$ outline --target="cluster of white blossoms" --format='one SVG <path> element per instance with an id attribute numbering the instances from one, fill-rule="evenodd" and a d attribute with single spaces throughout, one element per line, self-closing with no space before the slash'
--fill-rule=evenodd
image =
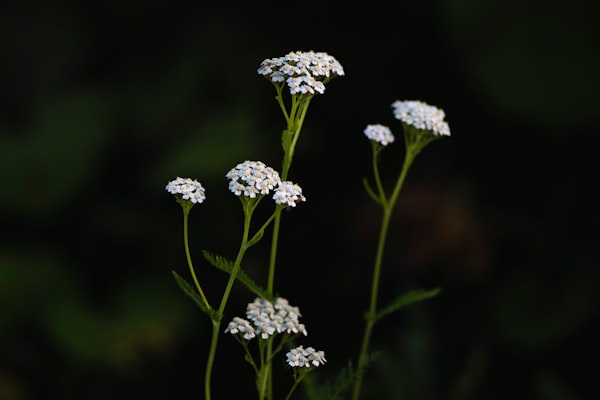
<path id="1" fill-rule="evenodd" d="M 323 94 L 325 90 L 325 86 L 323 81 L 339 76 L 344 76 L 344 71 L 342 65 L 333 57 L 324 52 L 319 52 L 309 51 L 307 52 L 297 51 L 289 53 L 283 57 L 273 58 L 263 60 L 257 71 L 259 74 L 264 76 L 274 83 L 286 82 L 292 95 L 312 95 L 316 93 Z"/>
<path id="2" fill-rule="evenodd" d="M 287 300 L 283 298 L 277 298 L 274 304 L 262 298 L 256 298 L 254 302 L 247 304 L 246 316 L 247 320 L 236 316 L 228 325 L 224 333 L 239 334 L 243 334 L 244 339 L 249 340 L 257 336 L 266 339 L 275 334 L 282 333 L 294 334 L 301 333 L 307 336 L 305 325 L 299 322 L 300 313 L 298 308 L 290 306 Z"/>
<path id="3" fill-rule="evenodd" d="M 251 198 L 255 198 L 259 194 L 263 195 L 267 194 L 281 183 L 279 173 L 272 168 L 267 166 L 260 161 L 244 161 L 229 171 L 225 176 L 230 179 L 229 186 L 230 191 L 239 196 L 243 195 Z"/>
<path id="4" fill-rule="evenodd" d="M 395 118 L 400 120 L 419 129 L 431 131 L 435 136 L 450 136 L 450 130 L 446 121 L 444 121 L 445 115 L 443 110 L 420 101 L 395 101 L 392 105 L 394 112 Z"/>
<path id="5" fill-rule="evenodd" d="M 305 195 L 304 197 L 300 186 L 289 181 L 282 181 L 276 190 L 273 198 L 277 204 L 281 204 L 292 207 L 295 207 L 298 201 L 306 201 Z"/>
<path id="6" fill-rule="evenodd" d="M 199 182 L 195 180 L 188 178 L 184 178 L 178 177 L 174 180 L 169 182 L 166 186 L 166 190 L 170 193 L 177 195 L 181 195 L 182 199 L 190 201 L 195 204 L 199 204 L 203 202 L 206 198 L 205 194 L 205 190 Z"/>
<path id="7" fill-rule="evenodd" d="M 320 365 L 324 365 L 326 361 L 324 351 L 317 351 L 311 347 L 303 348 L 303 346 L 299 346 L 286 353 L 287 358 L 287 362 L 290 366 L 295 367 L 310 367 L 312 366 L 317 367 Z"/>
<path id="8" fill-rule="evenodd" d="M 393 143 L 395 139 L 388 126 L 378 124 L 373 125 L 368 125 L 364 131 L 366 137 L 379 143 L 385 146 L 390 143 Z"/>
<path id="9" fill-rule="evenodd" d="M 254 198 L 258 195 L 265 195 L 274 190 L 273 199 L 276 203 L 290 207 L 295 207 L 298 202 L 307 200 L 303 195 L 301 187 L 290 181 L 281 181 L 280 177 L 278 172 L 260 161 L 245 161 L 228 171 L 226 176 L 229 180 L 229 190 L 237 196 L 244 196 Z"/>

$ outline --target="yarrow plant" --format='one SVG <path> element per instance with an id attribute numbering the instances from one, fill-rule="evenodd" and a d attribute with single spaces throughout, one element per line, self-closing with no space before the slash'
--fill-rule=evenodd
<path id="1" fill-rule="evenodd" d="M 392 105 L 395 118 L 401 121 L 403 126 L 405 147 L 405 156 L 401 170 L 392 191 L 388 194 L 384 188 L 381 179 L 379 169 L 379 152 L 389 144 L 394 142 L 394 137 L 389 127 L 380 124 L 368 125 L 363 132 L 371 142 L 373 175 L 376 189 L 372 189 L 367 180 L 363 180 L 365 189 L 374 201 L 380 205 L 383 211 L 374 265 L 369 306 L 366 316 L 364 335 L 358 360 L 358 372 L 353 392 L 353 400 L 359 400 L 364 372 L 369 361 L 369 353 L 371 336 L 376 322 L 385 316 L 409 304 L 436 296 L 441 290 L 437 289 L 426 291 L 413 291 L 400 296 L 384 308 L 378 308 L 378 295 L 383 258 L 390 220 L 398 198 L 408 172 L 418 154 L 431 142 L 443 136 L 450 136 L 449 126 L 444 119 L 445 115 L 444 111 L 420 101 L 403 101 L 397 100 Z"/>
<path id="2" fill-rule="evenodd" d="M 204 399 L 209 400 L 213 397 L 211 383 L 219 339 L 223 335 L 229 335 L 242 346 L 247 360 L 255 374 L 258 400 L 275 398 L 273 366 L 282 362 L 292 370 L 293 381 L 285 398 L 289 400 L 299 385 L 309 373 L 326 364 L 325 352 L 296 342 L 309 334 L 300 320 L 301 315 L 298 307 L 290 305 L 287 299 L 275 295 L 274 283 L 282 210 L 294 208 L 307 200 L 299 185 L 288 179 L 294 153 L 310 103 L 314 96 L 325 93 L 325 85 L 333 78 L 344 76 L 344 68 L 334 57 L 324 52 L 296 51 L 281 57 L 265 59 L 256 71 L 275 87 L 277 101 L 286 122 L 281 137 L 283 154 L 281 167 L 279 171 L 259 161 L 244 160 L 225 173 L 230 192 L 239 198 L 244 218 L 240 247 L 235 257 L 231 260 L 204 250 L 202 253 L 206 262 L 228 274 L 222 294 L 218 301 L 208 299 L 197 276 L 190 254 L 188 232 L 188 217 L 193 206 L 204 203 L 206 196 L 205 188 L 196 180 L 178 177 L 166 184 L 166 190 L 175 196 L 183 211 L 183 235 L 186 258 L 193 285 L 189 283 L 176 272 L 171 271 L 179 286 L 212 321 L 212 333 L 204 375 Z M 352 355 L 344 355 L 349 359 L 348 367 L 339 372 L 339 385 L 322 398 L 339 399 L 342 392 L 351 391 L 353 400 L 360 398 L 363 379 L 371 361 L 370 341 L 375 322 L 404 306 L 436 296 L 440 289 L 411 291 L 402 295 L 385 307 L 380 307 L 377 302 L 384 249 L 391 214 L 409 169 L 418 153 L 429 143 L 443 136 L 451 136 L 443 110 L 419 101 L 397 101 L 392 104 L 395 118 L 401 121 L 404 132 L 405 160 L 393 190 L 388 194 L 381 181 L 379 170 L 379 154 L 383 148 L 394 143 L 395 138 L 388 126 L 379 124 L 367 125 L 363 132 L 371 143 L 374 189 L 367 180 L 363 180 L 368 195 L 382 207 L 381 228 L 375 258 L 369 306 L 365 316 L 364 335 L 353 368 Z M 247 251 L 262 240 L 268 228 L 271 232 L 270 248 L 265 286 L 258 285 L 241 267 Z M 244 286 L 255 294 L 255 299 L 247 304 L 245 317 L 235 316 L 223 326 L 223 320 L 230 296 L 236 282 Z M 254 212 L 265 197 L 272 200 L 272 213 L 260 224 L 253 223 Z"/>

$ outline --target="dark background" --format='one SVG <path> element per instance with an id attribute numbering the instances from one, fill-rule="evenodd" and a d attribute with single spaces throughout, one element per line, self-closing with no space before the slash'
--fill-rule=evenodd
<path id="1" fill-rule="evenodd" d="M 280 134 L 284 126 L 272 86 L 255 72 L 261 61 L 295 50 L 325 51 L 339 59 L 347 75 L 329 82 L 324 95 L 313 98 L 289 177 L 301 185 L 309 201 L 284 214 L 276 286 L 279 293 L 301 309 L 309 334 L 303 343 L 325 350 L 328 362 L 315 378 L 325 382 L 357 355 L 367 303 L 380 213 L 362 189 L 361 179 L 371 176 L 369 143 L 361 132 L 370 123 L 390 125 L 398 140 L 382 153 L 383 176 L 390 188 L 399 171 L 403 154 L 400 122 L 394 119 L 390 105 L 395 100 L 418 99 L 445 109 L 452 136 L 433 143 L 418 157 L 406 181 L 391 228 L 382 278 L 381 305 L 408 289 L 442 287 L 441 295 L 389 317 L 376 327 L 372 348 L 382 352 L 365 381 L 365 399 L 521 399 L 564 400 L 597 398 L 598 271 L 597 114 L 600 97 L 598 3 L 497 0 L 470 0 L 371 2 L 367 5 L 333 4 L 329 2 L 247 3 L 107 1 L 101 2 L 36 1 L 4 2 L 0 9 L 0 152 L 2 241 L 0 245 L 0 399 L 200 398 L 211 323 L 174 284 L 171 269 L 188 278 L 182 242 L 181 209 L 163 187 L 177 175 L 199 179 L 207 190 L 207 201 L 191 211 L 190 234 L 193 258 L 210 300 L 217 302 L 227 277 L 201 259 L 203 248 L 233 259 L 241 237 L 242 215 L 238 200 L 227 190 L 226 171 L 245 159 L 261 160 L 279 170 Z M 222 337 L 214 377 L 214 398 L 255 397 L 252 373 L 235 341 Z M 243 267 L 259 282 L 264 282 L 268 240 L 250 252 Z M 227 316 L 241 315 L 252 294 L 236 286 Z M 286 389 L 292 378 L 282 368 L 277 387 Z"/>

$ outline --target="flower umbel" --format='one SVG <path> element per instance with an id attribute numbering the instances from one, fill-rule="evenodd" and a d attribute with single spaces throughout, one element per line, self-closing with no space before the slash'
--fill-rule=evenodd
<path id="1" fill-rule="evenodd" d="M 306 349 L 300 345 L 286 353 L 287 358 L 287 362 L 290 366 L 295 367 L 317 367 L 321 365 L 324 365 L 326 361 L 324 351 L 317 351 L 312 347 L 307 347 Z"/>
<path id="2" fill-rule="evenodd" d="M 371 140 L 375 141 L 385 146 L 390 143 L 393 143 L 395 139 L 388 126 L 378 124 L 373 125 L 368 125 L 364 131 L 365 136 Z"/>
<path id="3" fill-rule="evenodd" d="M 281 181 L 278 172 L 272 168 L 267 166 L 260 161 L 244 161 L 229 171 L 225 176 L 230 179 L 229 188 L 237 197 L 243 195 L 247 197 L 254 198 L 258 195 L 265 195 L 279 185 Z"/>
<path id="4" fill-rule="evenodd" d="M 392 102 L 395 118 L 402 121 L 407 124 L 419 129 L 430 131 L 436 136 L 450 136 L 450 130 L 446 121 L 444 121 L 445 115 L 443 110 L 420 101 L 398 101 Z"/>
<path id="5" fill-rule="evenodd" d="M 257 72 L 276 84 L 286 82 L 292 95 L 313 95 L 317 93 L 323 94 L 325 90 L 325 83 L 335 77 L 344 75 L 344 70 L 340 63 L 333 57 L 324 52 L 319 52 L 309 51 L 307 52 L 298 51 L 291 52 L 282 57 L 266 59 L 262 62 Z"/>
<path id="6" fill-rule="evenodd" d="M 298 308 L 291 306 L 287 300 L 281 297 L 276 300 L 274 304 L 262 298 L 257 298 L 251 303 L 247 304 L 246 314 L 247 320 L 236 316 L 228 325 L 225 331 L 234 334 L 243 333 L 244 339 L 249 340 L 259 335 L 263 339 L 267 339 L 271 336 L 280 333 L 294 334 L 301 333 L 306 336 L 307 332 L 305 326 L 299 322 L 300 313 Z"/>
<path id="7" fill-rule="evenodd" d="M 276 190 L 273 198 L 277 204 L 285 205 L 289 207 L 295 207 L 298 201 L 306 201 L 306 197 L 302 195 L 302 190 L 300 186 L 290 181 L 282 181 Z"/>
<path id="8" fill-rule="evenodd" d="M 184 178 L 178 177 L 174 180 L 169 182 L 166 186 L 166 190 L 170 193 L 177 195 L 180 195 L 183 200 L 188 200 L 195 204 L 199 204 L 203 202 L 206 198 L 205 194 L 205 190 L 202 186 L 197 180 L 193 180 L 189 178 Z"/>

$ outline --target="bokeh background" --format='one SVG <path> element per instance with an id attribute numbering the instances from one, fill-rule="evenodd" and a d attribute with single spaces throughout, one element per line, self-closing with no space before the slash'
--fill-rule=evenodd
<path id="1" fill-rule="evenodd" d="M 312 101 L 289 177 L 301 185 L 309 201 L 284 215 L 276 285 L 279 293 L 301 309 L 309 334 L 304 343 L 325 350 L 329 362 L 314 379 L 325 382 L 357 355 L 367 303 L 380 213 L 363 190 L 361 179 L 370 177 L 370 147 L 362 132 L 366 124 L 385 123 L 401 138 L 401 127 L 389 107 L 394 100 L 418 99 L 445 109 L 453 136 L 433 143 L 419 156 L 408 177 L 392 225 L 384 263 L 381 305 L 409 289 L 442 287 L 441 295 L 384 319 L 375 331 L 373 349 L 381 352 L 366 379 L 364 399 L 508 399 L 570 400 L 598 398 L 597 373 L 599 250 L 596 145 L 600 99 L 599 3 L 579 1 L 454 0 L 351 3 L 312 2 L 264 3 L 153 1 L 25 1 L 4 2 L 0 7 L 0 170 L 2 186 L 0 193 L 0 400 L 49 399 L 202 398 L 203 375 L 211 323 L 175 285 L 171 269 L 188 278 L 183 249 L 181 208 L 163 188 L 176 175 L 199 179 L 207 190 L 207 202 L 191 211 L 190 230 L 192 254 L 209 297 L 216 301 L 227 278 L 201 259 L 202 249 L 234 258 L 241 235 L 242 215 L 238 200 L 227 190 L 225 172 L 244 159 L 261 160 L 277 169 L 281 161 L 280 134 L 284 126 L 272 86 L 255 72 L 261 61 L 295 50 L 327 51 L 342 63 L 347 75 L 329 82 L 325 93 Z M 216 399 L 254 396 L 252 372 L 237 343 L 225 337 L 221 340 L 214 383 Z M 383 178 L 391 185 L 400 170 L 403 152 L 401 139 L 382 153 Z M 243 267 L 260 283 L 265 279 L 267 241 L 250 252 Z M 239 286 L 231 299 L 228 316 L 241 315 L 253 295 Z M 292 382 L 288 371 L 281 371 L 280 390 Z"/>

